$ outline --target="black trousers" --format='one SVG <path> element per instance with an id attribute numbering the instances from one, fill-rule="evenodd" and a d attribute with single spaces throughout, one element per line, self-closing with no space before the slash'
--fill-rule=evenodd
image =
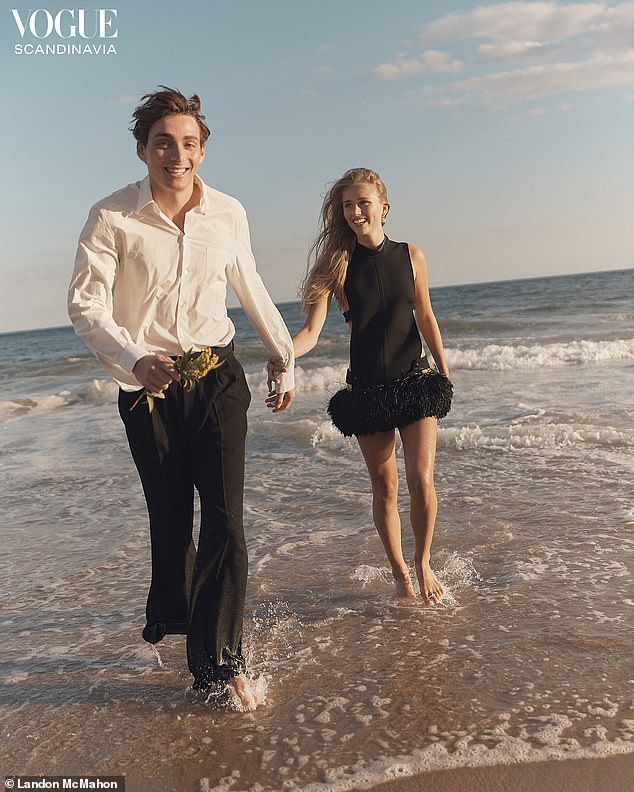
<path id="1" fill-rule="evenodd" d="M 198 683 L 226 680 L 246 670 L 241 645 L 243 616 L 248 564 L 243 528 L 243 500 L 246 418 L 250 395 L 242 367 L 228 347 L 223 350 L 216 349 L 223 359 L 222 366 L 213 370 L 189 392 L 176 382 L 165 391 L 165 399 L 155 398 L 152 414 L 144 400 L 131 409 L 140 392 L 119 392 L 119 410 L 146 498 L 150 524 L 152 575 L 146 610 L 147 623 L 142 635 L 147 642 L 156 643 L 166 634 L 187 634 L 188 665 Z M 194 489 L 199 493 L 201 521 L 197 550 L 192 537 L 194 510 Z"/>

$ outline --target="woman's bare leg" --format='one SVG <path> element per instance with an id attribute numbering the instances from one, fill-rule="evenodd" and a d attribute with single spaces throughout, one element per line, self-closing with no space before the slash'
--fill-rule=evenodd
<path id="1" fill-rule="evenodd" d="M 398 485 L 398 473 L 395 454 L 395 432 L 391 431 L 360 436 L 357 438 L 368 469 L 372 485 L 373 503 L 372 509 L 374 523 L 381 539 L 396 582 L 397 596 L 414 597 L 415 593 L 403 554 L 401 540 L 401 525 L 397 507 Z"/>
<path id="2" fill-rule="evenodd" d="M 410 497 L 410 516 L 415 542 L 415 565 L 421 593 L 429 604 L 441 603 L 445 589 L 430 567 L 431 548 L 438 505 L 434 482 L 434 466 L 436 446 L 437 418 L 426 418 L 404 427 L 400 431 L 404 453 L 407 481 Z"/>

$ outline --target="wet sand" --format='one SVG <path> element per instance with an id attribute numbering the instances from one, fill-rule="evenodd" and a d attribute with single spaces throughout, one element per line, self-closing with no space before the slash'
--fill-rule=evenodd
<path id="1" fill-rule="evenodd" d="M 634 792 L 634 753 L 602 758 L 526 763 L 511 765 L 498 765 L 490 767 L 466 768 L 430 772 L 418 776 L 389 781 L 370 787 L 375 792 L 420 792 L 427 789 L 436 792 L 474 792 L 479 789 L 488 792 L 575 792 Z"/>

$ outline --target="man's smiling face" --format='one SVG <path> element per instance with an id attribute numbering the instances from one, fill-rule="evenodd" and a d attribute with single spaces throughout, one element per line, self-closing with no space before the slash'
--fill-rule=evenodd
<path id="1" fill-rule="evenodd" d="M 158 120 L 150 128 L 147 145 L 137 144 L 137 154 L 147 165 L 153 192 L 174 192 L 191 194 L 197 170 L 205 155 L 204 146 L 201 142 L 199 126 L 194 117 L 186 115 L 171 115 Z"/>

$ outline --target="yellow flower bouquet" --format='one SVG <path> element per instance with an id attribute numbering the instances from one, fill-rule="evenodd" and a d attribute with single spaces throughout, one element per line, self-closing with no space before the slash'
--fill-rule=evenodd
<path id="1" fill-rule="evenodd" d="M 190 350 L 177 357 L 175 361 L 175 367 L 180 376 L 180 384 L 188 391 L 193 390 L 197 382 L 204 378 L 210 371 L 220 366 L 224 361 L 220 359 L 218 355 L 214 353 L 212 347 L 207 347 L 200 351 Z M 147 403 L 149 412 L 152 413 L 154 406 L 154 399 L 158 398 L 165 399 L 165 392 L 153 393 L 145 389 L 129 410 L 132 411 L 144 397 Z"/>

